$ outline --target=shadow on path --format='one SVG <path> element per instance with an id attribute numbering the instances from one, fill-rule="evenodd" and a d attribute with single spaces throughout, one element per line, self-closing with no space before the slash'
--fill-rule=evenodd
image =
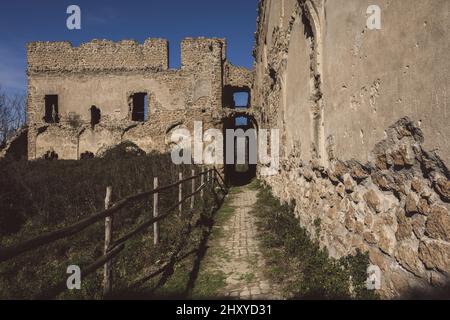
<path id="1" fill-rule="evenodd" d="M 198 277 L 201 263 L 205 256 L 208 249 L 208 244 L 215 222 L 214 218 L 222 206 L 226 195 L 223 189 L 218 192 L 214 191 L 214 197 L 215 205 L 209 215 L 202 214 L 199 220 L 193 226 L 190 222 L 181 239 L 188 239 L 194 229 L 199 228 L 203 229 L 201 239 L 196 248 L 188 252 L 181 255 L 185 246 L 186 242 L 182 240 L 177 246 L 175 251 L 170 256 L 167 263 L 161 268 L 140 279 L 134 284 L 128 288 L 113 292 L 107 299 L 116 300 L 163 300 L 190 299 Z M 176 293 L 157 293 L 158 289 L 161 289 L 171 278 L 174 274 L 176 265 L 183 262 L 193 256 L 195 256 L 191 270 L 189 271 L 189 279 L 184 290 Z M 146 283 L 160 275 L 161 276 L 156 285 L 152 288 L 142 288 Z M 191 211 L 190 221 L 193 215 Z"/>

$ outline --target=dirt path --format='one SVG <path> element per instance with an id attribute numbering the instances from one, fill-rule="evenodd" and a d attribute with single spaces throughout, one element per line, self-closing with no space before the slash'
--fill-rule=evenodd
<path id="1" fill-rule="evenodd" d="M 219 291 L 218 296 L 243 299 L 277 299 L 279 295 L 277 293 L 276 287 L 269 282 L 263 275 L 263 271 L 265 267 L 265 262 L 259 247 L 259 242 L 257 238 L 256 218 L 250 213 L 257 200 L 257 192 L 247 186 L 242 188 L 233 189 L 230 195 L 231 199 L 226 204 L 227 209 L 231 212 L 230 216 L 216 226 L 219 236 L 214 238 L 209 245 L 209 260 L 207 263 L 207 269 L 212 272 L 219 272 L 223 273 L 225 277 L 226 286 Z"/>

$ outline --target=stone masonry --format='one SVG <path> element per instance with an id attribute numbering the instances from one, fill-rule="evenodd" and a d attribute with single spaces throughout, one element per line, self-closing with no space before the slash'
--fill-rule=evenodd
<path id="1" fill-rule="evenodd" d="M 412 289 L 439 286 L 450 281 L 450 173 L 447 165 L 450 158 L 448 92 L 450 86 L 448 54 L 449 2 L 445 0 L 379 1 L 353 0 L 261 0 L 260 4 L 255 49 L 255 77 L 251 100 L 261 128 L 280 128 L 281 167 L 278 175 L 263 178 L 278 197 L 287 202 L 295 201 L 299 222 L 336 258 L 351 254 L 358 249 L 369 253 L 371 263 L 380 267 L 382 274 L 382 297 L 396 297 Z M 366 25 L 366 9 L 374 3 L 382 9 L 382 30 L 369 30 Z M 320 234 L 315 231 L 320 221 Z"/>
<path id="2" fill-rule="evenodd" d="M 192 130 L 194 121 L 203 121 L 205 130 L 212 127 L 222 128 L 223 101 L 232 101 L 225 106 L 233 108 L 233 92 L 241 90 L 249 91 L 252 83 L 252 74 L 249 70 L 231 65 L 226 59 L 226 43 L 224 39 L 186 38 L 181 45 L 181 69 L 169 69 L 168 52 L 168 41 L 161 39 L 148 39 L 142 44 L 129 40 L 115 42 L 97 39 L 74 48 L 69 42 L 36 42 L 28 44 L 28 159 L 40 159 L 50 152 L 56 153 L 59 159 L 78 160 L 86 154 L 97 155 L 106 149 L 125 141 L 133 142 L 146 152 L 167 150 L 171 131 L 182 126 Z M 140 106 L 135 101 L 140 99 Z M 147 106 L 143 106 L 145 98 Z"/>

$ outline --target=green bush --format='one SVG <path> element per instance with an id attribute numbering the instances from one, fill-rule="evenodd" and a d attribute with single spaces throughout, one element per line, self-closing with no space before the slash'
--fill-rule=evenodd
<path id="1" fill-rule="evenodd" d="M 293 299 L 372 299 L 377 297 L 372 291 L 368 291 L 365 286 L 366 271 L 369 264 L 368 255 L 357 252 L 355 256 L 350 256 L 337 260 L 331 258 L 326 250 L 321 248 L 318 242 L 311 239 L 306 229 L 302 228 L 294 213 L 294 205 L 282 204 L 274 197 L 269 189 L 258 185 L 258 200 L 254 213 L 258 219 L 258 226 L 265 256 L 269 266 L 269 276 L 275 281 L 281 284 L 286 297 Z M 316 231 L 320 231 L 321 222 L 318 218 L 314 223 Z"/>

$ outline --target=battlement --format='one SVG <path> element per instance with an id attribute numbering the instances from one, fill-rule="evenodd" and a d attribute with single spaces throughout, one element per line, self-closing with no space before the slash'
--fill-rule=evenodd
<path id="1" fill-rule="evenodd" d="M 43 73 L 76 72 L 94 71 L 98 72 L 107 71 L 143 71 L 147 70 L 162 71 L 169 69 L 169 42 L 165 39 L 157 39 L 149 38 L 142 44 L 132 40 L 124 40 L 117 42 L 95 39 L 76 47 L 69 42 L 30 42 L 27 47 L 28 69 L 29 74 Z M 190 68 L 226 58 L 226 43 L 224 39 L 187 38 L 182 41 L 181 49 L 182 63 L 183 67 Z"/>
<path id="2" fill-rule="evenodd" d="M 199 65 L 206 64 L 214 64 L 214 60 L 220 64 L 226 59 L 226 40 L 219 38 L 204 38 L 186 38 L 182 41 L 181 46 L 181 53 L 182 67 L 190 69 L 195 68 Z"/>
<path id="3" fill-rule="evenodd" d="M 168 41 L 163 39 L 147 39 L 142 45 L 133 40 L 125 40 L 117 42 L 106 40 L 95 40 L 82 44 L 78 47 L 74 47 L 70 42 L 35 42 L 29 43 L 27 48 L 28 64 L 28 73 L 51 72 L 69 72 L 115 70 L 144 70 L 148 69 L 163 70 L 168 70 Z"/>

